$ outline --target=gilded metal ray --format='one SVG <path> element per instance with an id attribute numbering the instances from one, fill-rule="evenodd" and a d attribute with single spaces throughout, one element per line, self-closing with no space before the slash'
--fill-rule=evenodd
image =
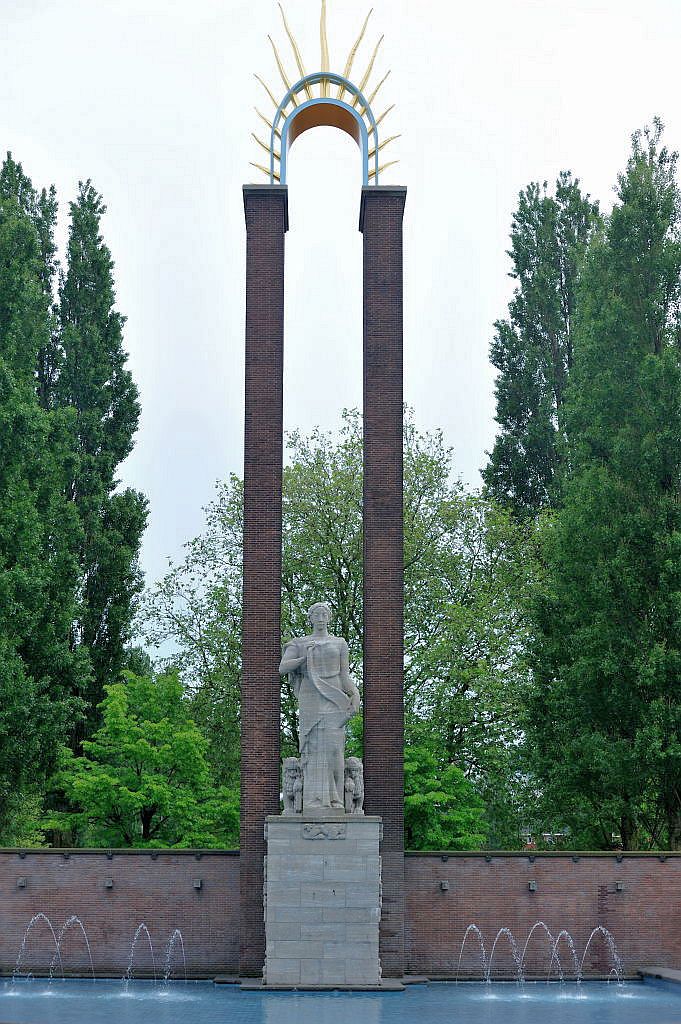
<path id="1" fill-rule="evenodd" d="M 280 175 L 276 172 L 272 172 L 268 169 L 261 165 L 250 160 L 249 164 L 254 167 L 261 171 L 268 177 L 273 176 L 276 181 L 280 181 Z"/>
<path id="2" fill-rule="evenodd" d="M 275 108 L 275 111 L 279 105 L 272 92 L 268 86 L 262 78 L 257 74 L 253 75 L 257 80 L 263 87 L 267 93 Z"/>
<path id="3" fill-rule="evenodd" d="M 371 179 L 375 177 L 386 169 L 399 163 L 399 160 L 394 160 L 379 166 L 378 170 L 374 169 L 369 171 L 369 178 Z"/>
<path id="4" fill-rule="evenodd" d="M 269 145 L 265 144 L 255 133 L 251 133 L 252 137 L 261 148 L 269 155 L 272 151 Z M 276 160 L 280 161 L 281 157 L 280 153 L 277 153 L 275 149 L 274 156 Z"/>
<path id="5" fill-rule="evenodd" d="M 373 7 L 367 15 L 360 33 L 356 41 L 351 50 L 346 63 L 343 75 L 344 79 L 349 79 L 355 57 L 363 39 L 373 10 Z M 342 99 L 345 92 L 345 86 L 340 85 L 337 95 L 337 99 Z"/>
<path id="6" fill-rule="evenodd" d="M 286 74 L 280 57 L 275 44 L 271 36 L 268 34 L 268 40 L 270 41 L 275 58 L 282 80 L 288 94 L 291 89 L 291 85 Z M 294 95 L 292 95 L 292 100 L 295 106 L 299 105 Z"/>
<path id="7" fill-rule="evenodd" d="M 395 108 L 395 104 L 392 104 L 381 114 L 379 118 L 376 119 L 376 127 L 380 126 L 380 125 L 387 115 Z"/>
<path id="8" fill-rule="evenodd" d="M 388 71 L 375 88 L 371 95 L 367 98 L 367 104 L 363 106 L 360 112 L 363 117 L 367 110 L 372 104 L 382 86 L 390 75 L 392 71 L 388 70 Z"/>
<path id="9" fill-rule="evenodd" d="M 290 41 L 300 76 L 301 79 L 306 78 L 306 72 L 303 64 L 301 52 L 293 35 L 289 27 L 283 7 L 281 3 L 278 4 L 281 14 L 285 30 Z M 312 99 L 312 90 L 306 82 L 305 87 L 306 94 L 308 99 Z"/>
<path id="10" fill-rule="evenodd" d="M 323 74 L 330 71 L 330 63 L 328 42 L 327 29 L 327 21 L 326 0 L 322 0 L 320 24 L 321 67 L 320 69 Z M 328 97 L 328 81 L 323 78 L 321 82 L 321 97 Z"/>
<path id="11" fill-rule="evenodd" d="M 377 149 L 375 148 L 369 151 L 368 156 L 370 160 L 375 156 L 377 152 L 381 152 L 388 144 L 402 137 L 400 133 L 395 135 L 391 136 L 381 142 Z"/>
<path id="12" fill-rule="evenodd" d="M 266 117 L 260 111 L 257 107 L 254 107 L 255 112 L 264 123 L 270 130 L 270 131 L 274 130 L 276 136 L 281 140 L 281 133 L 278 129 L 274 129 L 271 121 Z"/>
<path id="13" fill-rule="evenodd" d="M 377 55 L 384 38 L 383 34 L 379 40 L 373 53 L 367 70 L 359 85 L 359 90 L 362 94 L 369 79 L 374 66 Z M 357 106 L 358 98 L 356 96 L 352 106 Z"/>

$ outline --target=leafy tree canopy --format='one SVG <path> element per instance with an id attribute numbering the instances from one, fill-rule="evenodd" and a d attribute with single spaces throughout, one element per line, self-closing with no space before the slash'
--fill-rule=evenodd
<path id="1" fill-rule="evenodd" d="M 83 756 L 77 757 L 65 747 L 58 782 L 68 796 L 74 810 L 52 816 L 51 828 L 75 830 L 82 845 L 138 847 L 172 846 L 176 847 L 230 845 L 238 833 L 238 802 L 230 793 L 213 785 L 205 755 L 207 744 L 190 715 L 181 683 L 172 672 L 147 678 L 128 674 L 124 682 L 108 685 L 101 709 L 103 724 L 90 741 L 83 741 Z"/>
<path id="2" fill-rule="evenodd" d="M 405 844 L 408 849 L 421 850 L 454 850 L 477 849 L 486 842 L 488 828 L 485 819 L 485 804 L 461 769 L 453 764 L 439 764 L 436 756 L 430 747 L 408 744 L 405 753 Z"/>
<path id="3" fill-rule="evenodd" d="M 511 275 L 518 283 L 509 308 L 509 318 L 495 323 L 496 335 L 490 349 L 491 361 L 498 371 L 496 386 L 496 418 L 500 429 L 483 476 L 488 492 L 523 517 L 560 502 L 557 476 L 561 455 L 559 420 L 574 359 L 574 324 L 580 260 L 584 247 L 599 221 L 598 208 L 568 171 L 560 174 L 551 195 L 546 184 L 531 183 L 520 195 L 511 230 Z"/>
<path id="4" fill-rule="evenodd" d="M 579 294 L 574 368 L 564 408 L 566 442 L 563 479 L 564 507 L 545 524 L 543 550 L 547 570 L 534 596 L 533 662 L 535 687 L 528 714 L 528 750 L 543 781 L 547 800 L 560 808 L 582 841 L 601 846 L 620 836 L 624 848 L 681 846 L 681 702 L 679 695 L 681 656 L 681 196 L 676 175 L 677 157 L 662 145 L 662 125 L 658 122 L 651 130 L 635 135 L 627 170 L 619 177 L 618 202 L 588 249 Z"/>

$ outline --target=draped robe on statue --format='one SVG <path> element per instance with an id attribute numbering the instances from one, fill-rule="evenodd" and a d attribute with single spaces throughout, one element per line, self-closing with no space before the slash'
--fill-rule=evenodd
<path id="1" fill-rule="evenodd" d="M 306 660 L 289 675 L 299 706 L 299 743 L 303 776 L 303 809 L 331 808 L 344 810 L 344 763 L 345 725 L 354 713 L 353 701 L 343 686 L 342 659 L 347 663 L 347 645 L 344 639 L 328 635 L 324 639 L 309 637 L 292 640 L 286 647 L 284 661 L 304 657 L 307 651 Z"/>

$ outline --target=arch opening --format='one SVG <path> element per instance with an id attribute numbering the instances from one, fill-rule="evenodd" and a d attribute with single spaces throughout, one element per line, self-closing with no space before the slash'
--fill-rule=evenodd
<path id="1" fill-rule="evenodd" d="M 326 126 L 338 128 L 353 138 L 357 144 L 361 147 L 363 125 L 359 116 L 353 109 L 346 104 L 330 100 L 316 99 L 297 107 L 288 120 L 288 143 L 289 149 L 295 140 L 304 132 L 316 127 Z"/>
<path id="2" fill-rule="evenodd" d="M 270 157 L 270 183 L 277 181 L 286 184 L 288 152 L 295 139 L 308 130 L 321 126 L 336 127 L 352 137 L 360 148 L 362 163 L 362 185 L 368 185 L 371 179 L 378 185 L 378 154 L 379 150 L 378 127 L 368 101 L 353 83 L 339 75 L 327 72 L 309 75 L 302 79 L 289 90 L 277 109 L 271 132 Z M 316 97 L 299 104 L 298 97 L 305 91 L 309 96 L 309 86 L 321 83 L 328 88 L 330 84 L 339 86 L 339 98 L 332 99 L 327 96 Z M 372 142 L 372 159 L 374 166 L 370 172 L 369 138 Z M 350 95 L 352 106 L 340 97 L 346 92 Z M 277 137 L 281 137 L 281 153 L 276 154 Z M 278 174 L 275 166 L 275 160 L 279 161 Z M 290 104 L 293 108 L 286 112 Z"/>

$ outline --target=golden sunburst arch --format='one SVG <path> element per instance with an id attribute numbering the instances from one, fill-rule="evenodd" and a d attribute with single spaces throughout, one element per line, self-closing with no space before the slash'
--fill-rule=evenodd
<path id="1" fill-rule="evenodd" d="M 342 74 L 331 71 L 328 39 L 326 0 L 322 0 L 320 23 L 320 70 L 310 74 L 306 72 L 301 52 L 287 20 L 283 7 L 279 4 L 284 30 L 290 44 L 298 77 L 289 76 L 274 40 L 268 36 L 281 80 L 286 91 L 280 103 L 264 78 L 255 75 L 275 110 L 270 119 L 256 107 L 256 113 L 269 130 L 269 145 L 253 132 L 252 137 L 269 158 L 268 166 L 255 162 L 251 164 L 267 176 L 270 184 L 286 183 L 288 150 L 297 137 L 309 129 L 324 125 L 339 128 L 356 140 L 362 154 L 362 176 L 364 185 L 378 185 L 380 172 L 399 162 L 395 160 L 380 164 L 379 156 L 386 147 L 401 136 L 394 135 L 379 141 L 379 127 L 394 108 L 393 103 L 376 119 L 371 106 L 389 75 L 389 70 L 374 86 L 372 79 L 376 62 L 384 37 L 380 37 L 371 54 L 365 71 L 356 85 L 350 78 L 355 61 L 366 35 L 372 11 L 366 16 L 358 36 L 349 53 Z"/>

